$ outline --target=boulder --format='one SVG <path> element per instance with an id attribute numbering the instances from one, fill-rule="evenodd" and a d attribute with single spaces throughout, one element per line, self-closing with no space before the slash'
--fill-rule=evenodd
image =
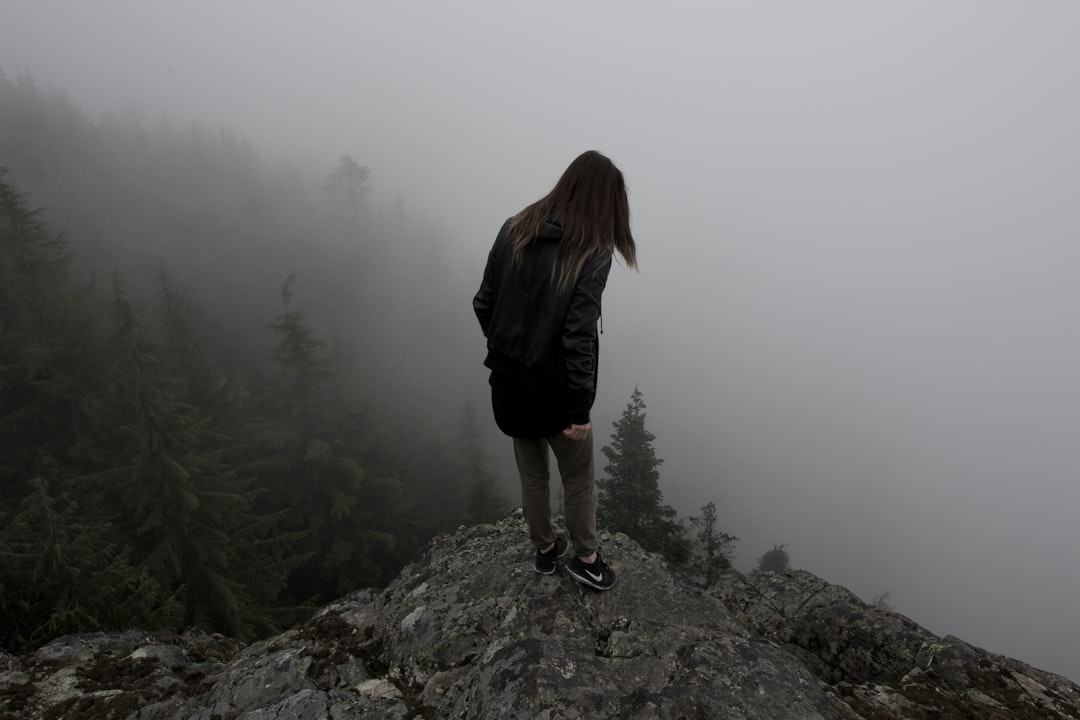
<path id="1" fill-rule="evenodd" d="M 732 612 L 733 617 L 755 637 L 775 644 L 795 657 L 861 717 L 879 720 L 916 720 L 936 718 L 975 718 L 990 720 L 1080 717 L 1080 687 L 1065 678 L 972 646 L 953 636 L 938 637 L 897 612 L 866 604 L 850 592 L 803 571 L 783 573 L 761 572 L 747 576 L 727 575 L 710 591 Z"/>
<path id="2" fill-rule="evenodd" d="M 193 630 L 183 634 L 128 632 L 64 637 L 22 657 L 0 655 L 0 720 L 68 718 L 162 720 L 180 718 L 199 720 L 517 718 L 665 718 L 888 720 L 895 718 L 1080 718 L 1080 689 L 1068 680 L 967 645 L 954 638 L 937 638 L 900 615 L 869 607 L 845 590 L 805 573 L 729 575 L 708 592 L 622 534 L 600 534 L 605 557 L 620 575 L 615 588 L 602 594 L 575 583 L 561 568 L 552 577 L 534 574 L 521 511 L 496 523 L 466 528 L 438 538 L 384 590 L 362 590 L 337 601 L 289 632 L 250 645 Z"/>

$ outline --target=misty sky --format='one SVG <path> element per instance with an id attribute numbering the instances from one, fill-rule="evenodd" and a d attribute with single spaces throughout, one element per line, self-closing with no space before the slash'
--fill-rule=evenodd
<path id="1" fill-rule="evenodd" d="M 600 445 L 636 384 L 644 391 L 667 499 L 685 515 L 715 499 L 724 529 L 740 537 L 737 565 L 745 569 L 774 543 L 788 543 L 794 565 L 846 586 L 866 600 L 888 590 L 899 610 L 930 629 L 1080 680 L 1080 525 L 1080 341 L 1077 324 L 1080 297 L 1080 5 L 1070 0 L 917 2 L 507 3 L 53 2 L 1 0 L 0 69 L 64 91 L 89 113 L 134 112 L 145 119 L 234 128 L 271 161 L 285 159 L 322 173 L 347 152 L 370 168 L 375 201 L 389 205 L 400 197 L 452 248 L 446 269 L 461 279 L 461 313 L 467 317 L 488 247 L 503 219 L 546 192 L 572 157 L 591 147 L 607 153 L 626 174 L 642 273 L 616 268 L 605 296 L 599 395 L 593 416 Z M 483 340 L 476 328 L 476 357 L 447 360 L 483 393 Z"/>

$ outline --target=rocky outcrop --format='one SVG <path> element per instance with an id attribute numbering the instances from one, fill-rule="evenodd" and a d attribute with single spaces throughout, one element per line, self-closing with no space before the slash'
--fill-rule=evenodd
<path id="1" fill-rule="evenodd" d="M 712 592 L 721 599 L 737 621 L 759 639 L 776 644 L 794 656 L 862 718 L 878 720 L 914 720 L 946 718 L 975 718 L 986 720 L 1053 718 L 1080 718 L 1080 689 L 1074 682 L 1003 656 L 992 654 L 952 637 L 937 637 L 900 614 L 865 604 L 844 588 L 830 584 L 806 572 L 756 573 L 746 577 L 726 575 Z"/>
<path id="2" fill-rule="evenodd" d="M 226 720 L 385 718 L 407 720 L 445 718 L 675 718 L 884 720 L 894 718 L 1080 718 L 1080 688 L 1064 679 L 979 650 L 952 638 L 938 639 L 899 615 L 869 608 L 849 593 L 805 573 L 726 578 L 720 587 L 704 593 L 623 535 L 601 535 L 606 557 L 621 574 L 616 588 L 604 594 L 585 589 L 561 573 L 550 577 L 535 575 L 520 514 L 494 524 L 474 527 L 438 539 L 384 591 L 359 591 L 326 608 L 303 625 L 274 638 L 247 646 L 220 636 L 133 632 L 65 637 L 21 658 L 0 655 L 0 719 L 112 718 Z"/>

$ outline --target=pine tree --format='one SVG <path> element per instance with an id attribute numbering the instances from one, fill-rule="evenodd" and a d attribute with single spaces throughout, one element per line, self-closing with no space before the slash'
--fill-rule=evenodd
<path id="1" fill-rule="evenodd" d="M 619 420 L 615 421 L 610 445 L 601 449 L 609 463 L 604 469 L 605 476 L 598 483 L 598 504 L 600 521 L 611 530 L 624 532 L 648 550 L 662 553 L 674 562 L 685 562 L 689 553 L 689 547 L 682 527 L 675 520 L 676 514 L 673 508 L 664 504 L 659 485 L 659 467 L 664 461 L 656 457 L 653 443 L 655 436 L 645 428 L 646 408 L 641 391 L 636 387 Z"/>
<path id="2" fill-rule="evenodd" d="M 701 576 L 704 587 L 711 587 L 723 571 L 731 569 L 731 560 L 734 544 L 739 539 L 717 529 L 716 502 L 710 502 L 701 507 L 701 515 L 688 518 L 694 533 L 691 538 L 691 546 L 690 569 Z"/>
<path id="3" fill-rule="evenodd" d="M 212 423 L 203 434 L 207 454 L 215 459 L 219 470 L 213 488 L 225 502 L 201 506 L 201 512 L 211 515 L 206 521 L 229 530 L 228 579 L 242 587 L 246 603 L 242 616 L 233 620 L 241 622 L 242 638 L 265 636 L 304 619 L 307 613 L 282 607 L 280 597 L 289 573 L 303 562 L 294 550 L 305 534 L 281 532 L 287 513 L 280 510 L 258 514 L 255 508 L 258 491 L 252 489 L 256 475 L 236 467 L 246 459 L 241 419 L 248 410 L 240 399 L 248 394 L 234 374 L 219 382 L 207 358 L 203 343 L 196 331 L 186 290 L 177 287 L 163 267 L 158 272 L 159 309 L 163 332 L 162 362 L 176 380 L 174 384 L 181 399 L 196 408 L 203 417 Z"/>
<path id="4" fill-rule="evenodd" d="M 56 465 L 39 454 L 39 463 L 34 469 L 30 492 L 10 518 L 4 518 L 3 562 L 0 566 L 0 626 L 0 646 L 14 651 L 33 648 L 60 635 L 122 627 L 143 626 L 151 621 L 153 610 L 160 600 L 156 585 L 147 574 L 134 569 L 128 549 L 120 550 L 112 540 L 109 526 L 100 517 L 85 513 L 68 493 L 54 490 Z"/>
<path id="5" fill-rule="evenodd" d="M 75 426 L 85 419 L 87 368 L 91 368 L 88 333 L 91 325 L 82 312 L 83 296 L 69 288 L 69 251 L 63 236 L 49 232 L 40 212 L 27 209 L 25 196 L 3 180 L 5 172 L 0 168 L 0 503 L 16 503 L 30 491 L 26 469 L 33 466 L 39 453 L 61 460 L 74 443 Z"/>
<path id="6" fill-rule="evenodd" d="M 62 235 L 50 232 L 40 210 L 28 210 L 25 196 L 5 181 L 0 168 L 0 587 L 0 613 L 5 618 L 0 638 L 5 647 L 28 647 L 52 638 L 52 634 L 96 628 L 116 617 L 117 608 L 128 608 L 114 593 L 139 574 L 133 571 L 125 578 L 108 526 L 87 499 L 93 495 L 74 481 L 81 469 L 80 438 L 95 421 L 95 401 L 89 387 L 101 373 L 93 342 L 96 326 L 85 312 L 87 292 L 71 289 L 69 248 Z"/>
<path id="7" fill-rule="evenodd" d="M 259 475 L 268 509 L 286 509 L 287 517 L 282 530 L 306 534 L 302 546 L 305 559 L 290 575 L 289 592 L 293 602 L 328 601 L 359 587 L 386 583 L 398 549 L 395 531 L 408 504 L 393 467 L 363 461 L 369 452 L 364 416 L 354 389 L 323 353 L 323 343 L 311 331 L 302 312 L 292 306 L 295 276 L 289 276 L 281 288 L 285 309 L 270 326 L 279 339 L 275 352 L 281 379 L 264 394 L 260 417 L 251 426 L 253 443 L 260 456 L 247 468 Z"/>
<path id="8" fill-rule="evenodd" d="M 369 193 L 370 189 L 368 184 L 369 170 L 366 166 L 362 166 L 347 153 L 328 175 L 324 189 L 328 196 L 350 208 L 355 208 L 356 204 Z"/>
<path id="9" fill-rule="evenodd" d="M 140 562 L 170 598 L 170 603 L 162 609 L 161 624 L 177 628 L 193 625 L 238 636 L 250 635 L 243 616 L 247 598 L 242 586 L 229 574 L 235 551 L 230 536 L 244 518 L 247 502 L 231 468 L 221 460 L 221 439 L 207 418 L 186 400 L 186 383 L 150 342 L 136 308 L 127 297 L 118 275 L 114 282 L 110 409 L 113 431 L 108 439 L 113 456 L 112 469 L 98 474 L 97 479 L 115 491 L 121 513 L 118 518 L 135 537 Z"/>
<path id="10" fill-rule="evenodd" d="M 787 572 L 790 568 L 790 557 L 786 550 L 786 544 L 776 544 L 773 548 L 765 552 L 758 558 L 756 566 L 756 571 L 764 571 L 780 573 Z"/>

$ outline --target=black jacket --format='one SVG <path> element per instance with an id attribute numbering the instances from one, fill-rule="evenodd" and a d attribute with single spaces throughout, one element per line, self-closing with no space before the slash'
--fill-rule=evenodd
<path id="1" fill-rule="evenodd" d="M 551 220 L 543 226 L 535 241 L 528 246 L 520 266 L 514 268 L 508 220 L 501 229 L 489 254 L 481 286 L 472 303 L 487 342 L 488 353 L 484 364 L 494 371 L 510 377 L 535 392 L 561 396 L 565 404 L 569 421 L 579 425 L 589 422 L 589 413 L 595 397 L 599 345 L 596 325 L 601 312 L 601 298 L 611 266 L 610 256 L 588 263 L 571 292 L 559 294 L 552 279 L 558 245 L 562 236 L 561 226 Z"/>

